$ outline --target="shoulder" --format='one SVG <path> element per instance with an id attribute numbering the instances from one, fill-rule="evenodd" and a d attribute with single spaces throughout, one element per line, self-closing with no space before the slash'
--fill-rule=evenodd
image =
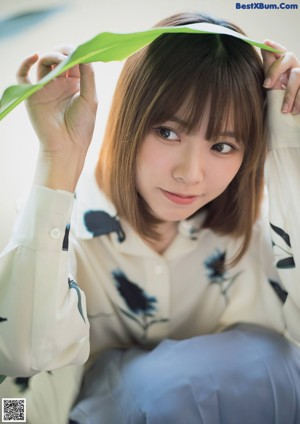
<path id="1" fill-rule="evenodd" d="M 92 172 L 86 172 L 81 177 L 76 190 L 76 194 L 75 205 L 71 224 L 73 233 L 80 239 L 88 239 L 116 232 L 120 242 L 125 238 L 116 209 L 114 206 L 100 189 Z"/>

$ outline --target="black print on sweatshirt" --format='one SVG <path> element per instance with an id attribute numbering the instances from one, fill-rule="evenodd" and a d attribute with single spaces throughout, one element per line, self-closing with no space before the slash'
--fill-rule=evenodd
<path id="1" fill-rule="evenodd" d="M 63 251 L 68 251 L 69 245 L 69 236 L 70 228 L 70 224 L 69 224 L 66 226 L 65 233 L 63 241 L 63 245 L 62 247 Z"/>
<path id="2" fill-rule="evenodd" d="M 19 387 L 19 392 L 24 392 L 29 388 L 29 384 L 30 380 L 32 377 L 17 377 L 13 379 L 15 385 Z M 51 375 L 52 375 L 52 373 L 51 371 L 47 371 L 48 374 Z"/>
<path id="3" fill-rule="evenodd" d="M 22 392 L 26 391 L 27 390 L 29 386 L 29 382 L 31 377 L 18 377 L 14 379 L 14 383 L 19 387 L 19 391 Z"/>
<path id="4" fill-rule="evenodd" d="M 119 243 L 125 241 L 125 235 L 123 230 L 118 219 L 114 217 L 103 211 L 99 211 L 89 210 L 84 215 L 84 223 L 88 231 L 92 233 L 94 237 L 109 234 L 113 232 L 117 233 Z"/>
<path id="5" fill-rule="evenodd" d="M 0 317 L 0 323 L 3 322 L 7 321 L 7 318 Z"/>
<path id="6" fill-rule="evenodd" d="M 123 272 L 119 270 L 112 271 L 112 273 L 117 290 L 123 299 L 128 309 L 127 310 L 120 308 L 121 312 L 129 318 L 137 323 L 137 324 L 142 330 L 142 341 L 147 340 L 147 330 L 153 325 L 159 323 L 167 322 L 169 320 L 165 318 L 154 318 L 157 308 L 157 298 L 149 295 L 141 288 L 137 284 L 130 281 Z"/>
<path id="7" fill-rule="evenodd" d="M 208 256 L 204 262 L 204 266 L 206 270 L 206 274 L 209 282 L 209 284 L 215 284 L 219 286 L 222 295 L 226 304 L 228 304 L 229 300 L 228 292 L 230 288 L 242 271 L 240 271 L 231 276 L 226 268 L 226 251 L 221 251 L 220 249 L 216 248 L 214 252 L 209 256 Z"/>
<path id="8" fill-rule="evenodd" d="M 287 255 L 286 257 L 277 261 L 276 266 L 277 268 L 282 269 L 288 269 L 295 268 L 295 264 L 292 252 L 292 248 L 289 235 L 282 229 L 270 223 L 270 225 L 272 229 L 280 238 L 280 239 L 284 242 L 279 245 L 272 241 L 272 245 L 278 247 L 283 253 Z"/>
<path id="9" fill-rule="evenodd" d="M 268 280 L 276 294 L 283 304 L 284 304 L 288 295 L 288 293 L 283 289 L 279 283 L 273 280 L 270 279 Z"/>
<path id="10" fill-rule="evenodd" d="M 79 288 L 77 284 L 73 279 L 69 278 L 68 277 L 68 282 L 70 290 L 71 289 L 75 289 L 78 297 L 78 309 L 80 314 L 84 321 L 85 322 L 86 322 L 85 319 L 83 312 L 82 306 L 81 293 Z"/>

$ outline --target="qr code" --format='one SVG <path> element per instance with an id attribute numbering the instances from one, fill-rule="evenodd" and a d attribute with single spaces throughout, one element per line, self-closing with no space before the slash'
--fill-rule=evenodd
<path id="1" fill-rule="evenodd" d="M 3 398 L 2 401 L 2 422 L 26 422 L 26 399 L 24 398 Z"/>

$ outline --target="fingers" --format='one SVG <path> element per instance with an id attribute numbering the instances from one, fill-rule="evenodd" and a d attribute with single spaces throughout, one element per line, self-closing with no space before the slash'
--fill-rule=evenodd
<path id="1" fill-rule="evenodd" d="M 281 51 L 277 53 L 266 51 L 262 52 L 265 76 L 264 87 L 268 89 L 278 89 L 285 90 L 284 99 L 282 105 L 282 112 L 296 114 L 300 112 L 300 63 L 296 56 L 292 53 L 287 51 L 285 47 L 278 43 L 267 39 L 264 44 Z"/>
<path id="2" fill-rule="evenodd" d="M 271 66 L 276 60 L 280 58 L 283 53 L 286 52 L 286 48 L 278 43 L 275 42 L 271 40 L 266 40 L 265 39 L 264 44 L 277 50 L 281 52 L 279 53 L 261 49 L 261 53 L 263 58 L 263 65 L 265 76 Z"/>
<path id="3" fill-rule="evenodd" d="M 272 79 L 272 75 L 270 75 L 270 71 L 272 67 L 276 62 L 278 60 L 286 53 L 286 48 L 282 45 L 278 43 L 271 40 L 266 40 L 265 39 L 264 44 L 274 49 L 278 50 L 278 52 L 274 52 L 265 50 L 261 50 L 262 55 L 263 59 L 263 65 L 265 77 L 264 86 L 266 88 L 275 88 L 280 89 L 282 81 L 278 81 L 276 82 L 276 86 L 274 86 L 274 80 Z"/>
<path id="4" fill-rule="evenodd" d="M 281 57 L 272 63 L 267 72 L 265 76 L 266 78 L 264 84 L 265 88 L 281 88 L 281 84 L 282 78 L 280 77 L 286 73 L 287 77 L 292 69 L 299 66 L 299 63 L 296 56 L 290 52 L 285 52 Z"/>
<path id="5" fill-rule="evenodd" d="M 37 78 L 41 79 L 49 73 L 55 67 L 60 63 L 65 60 L 71 55 L 74 50 L 74 47 L 69 45 L 63 45 L 55 48 L 51 51 L 41 56 L 38 63 Z M 73 76 L 70 70 L 65 73 L 60 76 L 68 76 L 79 77 L 79 71 L 75 72 L 75 74 L 73 70 Z"/>
<path id="6" fill-rule="evenodd" d="M 56 66 L 63 61 L 67 59 L 67 57 L 71 55 L 74 50 L 74 47 L 70 45 L 64 45 L 56 48 L 52 51 L 39 56 L 37 53 L 35 53 L 24 60 L 21 64 L 17 71 L 16 76 L 17 82 L 20 84 L 30 84 L 31 82 L 29 75 L 31 69 L 33 65 L 37 63 L 37 76 L 38 80 L 42 79 L 46 75 Z M 77 78 L 80 76 L 79 72 L 79 68 L 74 67 L 66 72 L 63 76 L 73 77 Z"/>
<path id="7" fill-rule="evenodd" d="M 24 60 L 17 71 L 16 76 L 17 82 L 20 84 L 30 84 L 31 82 L 29 78 L 29 73 L 33 65 L 38 61 L 39 57 L 37 53 L 34 53 L 34 54 Z"/>
<path id="8" fill-rule="evenodd" d="M 289 79 L 286 88 L 282 108 L 282 112 L 296 114 L 300 113 L 300 88 L 299 90 L 300 84 L 300 67 L 294 68 L 290 71 Z"/>
<path id="9" fill-rule="evenodd" d="M 265 53 L 270 53 L 274 54 L 278 59 L 282 54 L 283 53 L 287 51 L 287 48 L 281 44 L 273 40 L 267 39 L 265 41 L 264 39 L 264 44 L 265 44 L 270 47 L 279 51 L 280 52 L 272 52 L 266 51 L 264 50 Z"/>
<path id="10" fill-rule="evenodd" d="M 266 75 L 266 79 L 264 83 L 264 87 L 271 89 L 281 89 L 285 90 L 284 99 L 282 105 L 282 112 L 296 114 L 300 112 L 300 64 L 296 57 L 293 53 L 287 52 L 271 65 Z"/>
<path id="11" fill-rule="evenodd" d="M 49 52 L 41 56 L 38 62 L 37 76 L 38 80 L 42 79 L 45 76 L 50 72 L 52 71 L 52 69 L 67 58 L 68 57 L 62 54 L 63 53 L 52 51 L 54 52 Z"/>
<path id="12" fill-rule="evenodd" d="M 71 68 L 64 73 L 60 75 L 60 77 L 75 78 L 80 78 L 80 95 L 87 100 L 89 104 L 97 105 L 96 85 L 95 80 L 95 76 L 93 68 L 91 64 L 81 64 Z M 41 64 L 43 72 L 43 76 L 47 74 L 47 73 L 54 68 L 52 67 L 58 64 L 63 60 L 64 60 L 73 53 L 74 47 L 70 45 L 65 45 L 55 48 L 57 49 L 46 56 L 40 59 Z M 50 65 L 51 69 L 48 69 Z"/>
<path id="13" fill-rule="evenodd" d="M 80 74 L 80 94 L 91 106 L 96 107 L 97 107 L 97 96 L 96 89 L 95 76 L 93 68 L 91 64 L 81 64 L 80 66 L 79 64 Z"/>
<path id="14" fill-rule="evenodd" d="M 27 83 L 31 84 L 29 73 L 32 67 L 36 62 L 37 66 L 37 79 L 40 80 L 44 78 L 50 72 L 63 61 L 64 61 L 74 52 L 74 47 L 69 45 L 65 45 L 54 48 L 53 50 L 42 55 L 35 54 L 25 59 L 20 66 L 17 73 L 17 81 L 22 84 Z M 95 110 L 97 106 L 97 99 L 95 77 L 92 65 L 90 64 L 81 64 L 72 67 L 65 72 L 60 74 L 57 78 L 77 79 L 80 84 L 80 96 L 85 99 L 91 107 Z"/>

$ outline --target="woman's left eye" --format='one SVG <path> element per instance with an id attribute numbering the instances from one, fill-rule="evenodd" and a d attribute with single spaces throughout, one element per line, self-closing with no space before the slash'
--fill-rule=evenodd
<path id="1" fill-rule="evenodd" d="M 218 152 L 218 153 L 227 154 L 232 152 L 237 149 L 232 145 L 224 142 L 220 143 L 217 143 L 212 146 L 212 150 L 214 150 Z"/>

